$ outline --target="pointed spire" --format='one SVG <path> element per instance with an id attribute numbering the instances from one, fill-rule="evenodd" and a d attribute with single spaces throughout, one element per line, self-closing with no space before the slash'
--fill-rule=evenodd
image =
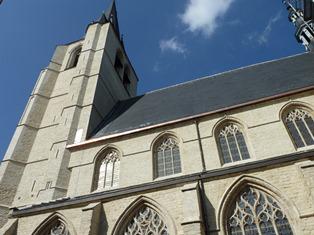
<path id="1" fill-rule="evenodd" d="M 118 20 L 117 12 L 115 0 L 112 0 L 111 5 L 110 3 L 109 7 L 106 12 L 104 12 L 98 21 L 98 22 L 102 24 L 110 22 L 114 28 L 114 29 L 119 36 L 120 37 L 119 25 Z"/>

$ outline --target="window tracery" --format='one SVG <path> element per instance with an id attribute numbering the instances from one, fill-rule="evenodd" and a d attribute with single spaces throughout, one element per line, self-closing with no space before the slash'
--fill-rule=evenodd
<path id="1" fill-rule="evenodd" d="M 142 209 L 138 211 L 129 223 L 126 228 L 123 234 L 124 235 L 169 235 L 168 227 L 167 226 L 160 216 L 156 211 L 149 207 L 143 207 Z"/>
<path id="2" fill-rule="evenodd" d="M 43 235 L 71 235 L 71 234 L 67 226 L 60 218 L 57 218 L 52 221 L 46 223 L 48 223 L 47 226 L 45 226 L 39 231 L 34 234 Z"/>
<path id="3" fill-rule="evenodd" d="M 120 160 L 119 153 L 115 150 L 113 149 L 108 151 L 103 159 L 97 167 L 96 177 L 95 177 L 97 181 L 96 190 L 105 190 L 117 187 L 119 184 L 120 163 Z"/>
<path id="4" fill-rule="evenodd" d="M 249 159 L 250 157 L 244 136 L 237 124 L 231 123 L 226 124 L 228 125 L 223 126 L 218 135 L 218 142 L 220 149 L 222 160 L 224 164 L 226 163 L 235 162 L 237 161 Z"/>
<path id="5" fill-rule="evenodd" d="M 252 187 L 247 187 L 237 198 L 229 215 L 227 219 L 227 226 L 228 234 L 233 235 L 293 235 L 293 233 L 287 217 L 286 215 L 279 205 L 279 203 L 272 197 L 264 192 Z"/>
<path id="6" fill-rule="evenodd" d="M 314 122 L 313 118 L 310 113 L 304 110 L 304 109 L 297 108 L 292 110 L 291 110 L 287 115 L 285 119 L 285 123 L 290 135 L 292 138 L 297 148 L 308 146 L 314 144 Z"/>
<path id="7" fill-rule="evenodd" d="M 66 226 L 63 222 L 59 221 L 51 228 L 50 233 L 47 233 L 47 235 L 70 235 L 70 234 Z"/>
<path id="8" fill-rule="evenodd" d="M 164 138 L 162 142 L 158 145 L 155 151 L 156 176 L 156 177 L 160 177 L 181 173 L 181 165 L 180 152 L 177 140 L 172 137 L 166 137 L 168 138 Z"/>

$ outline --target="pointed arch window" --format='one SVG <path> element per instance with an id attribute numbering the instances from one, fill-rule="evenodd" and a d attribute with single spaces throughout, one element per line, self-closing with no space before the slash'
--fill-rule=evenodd
<path id="1" fill-rule="evenodd" d="M 217 140 L 219 147 L 222 160 L 224 164 L 238 161 L 245 160 L 250 158 L 250 156 L 244 136 L 241 130 L 237 124 L 233 123 L 228 123 L 221 128 L 218 133 Z"/>
<path id="2" fill-rule="evenodd" d="M 179 147 L 178 142 L 175 137 L 167 136 L 169 137 L 164 137 L 161 142 L 157 142 L 159 143 L 155 146 L 155 151 L 154 155 L 155 161 L 155 176 L 158 177 L 168 176 L 171 175 L 181 173 L 182 170 L 181 167 L 180 151 Z"/>
<path id="3" fill-rule="evenodd" d="M 285 117 L 284 121 L 288 131 L 296 147 L 299 148 L 311 145 L 314 145 L 314 123 L 313 116 L 307 111 L 301 108 L 296 108 L 287 113 Z"/>
<path id="4" fill-rule="evenodd" d="M 293 233 L 287 217 L 285 213 L 280 206 L 280 204 L 272 197 L 268 194 L 262 191 L 252 187 L 248 187 L 240 193 L 236 198 L 226 219 L 227 234 L 230 235 L 269 235 L 293 235 Z"/>
<path id="5" fill-rule="evenodd" d="M 149 207 L 145 206 L 146 207 L 143 207 L 135 214 L 131 220 L 127 225 L 123 233 L 123 235 L 136 235 L 140 234 L 147 235 L 151 234 L 154 235 L 169 235 L 168 227 L 161 217 L 156 211 Z"/>
<path id="6" fill-rule="evenodd" d="M 77 66 L 79 60 L 80 54 L 81 56 L 82 47 L 80 46 L 72 52 L 70 56 L 69 63 L 68 61 L 67 69 L 73 68 Z"/>
<path id="7" fill-rule="evenodd" d="M 34 232 L 34 235 L 71 235 L 71 234 L 67 225 L 61 218 L 57 217 L 56 217 L 49 221 L 48 221 L 46 225 L 41 226 L 41 228 L 36 232 Z"/>
<path id="8" fill-rule="evenodd" d="M 96 170 L 94 180 L 94 189 L 97 190 L 107 190 L 118 187 L 119 185 L 120 162 L 120 157 L 118 151 L 114 149 L 109 149 L 111 150 L 106 151 L 103 158 L 96 164 Z"/>

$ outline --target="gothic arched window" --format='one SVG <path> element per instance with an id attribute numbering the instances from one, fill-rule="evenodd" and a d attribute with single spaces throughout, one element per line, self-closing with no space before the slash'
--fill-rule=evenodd
<path id="1" fill-rule="evenodd" d="M 247 187 L 241 194 L 236 197 L 236 199 L 231 206 L 231 210 L 226 219 L 226 226 L 228 235 L 275 235 L 293 235 L 293 233 L 287 217 L 285 213 L 282 209 L 277 201 L 272 197 L 266 193 L 255 188 Z"/>
<path id="2" fill-rule="evenodd" d="M 217 134 L 217 142 L 219 146 L 221 157 L 223 164 L 249 159 L 250 155 L 248 150 L 244 136 L 241 130 L 237 124 L 233 123 L 227 123 L 220 128 L 218 133 Z"/>
<path id="3" fill-rule="evenodd" d="M 123 235 L 136 235 L 143 234 L 147 235 L 151 234 L 154 235 L 169 235 L 168 227 L 160 216 L 156 211 L 149 207 L 145 206 L 145 207 L 141 208 L 133 217 L 124 230 Z"/>
<path id="4" fill-rule="evenodd" d="M 160 177 L 181 173 L 182 169 L 181 168 L 180 149 L 179 148 L 178 141 L 173 137 L 168 136 L 163 138 L 162 138 L 155 147 L 154 155 L 155 169 L 155 177 Z"/>
<path id="5" fill-rule="evenodd" d="M 297 148 L 308 146 L 314 144 L 314 123 L 313 116 L 307 111 L 303 109 L 299 108 L 296 108 L 287 113 L 287 114 L 284 119 L 284 121 L 289 133 L 292 138 L 294 143 Z"/>
<path id="6" fill-rule="evenodd" d="M 105 150 L 104 154 L 96 164 L 95 174 L 94 179 L 94 189 L 97 190 L 106 190 L 118 187 L 119 183 L 120 161 L 120 157 L 118 151 L 114 149 L 110 149 L 106 151 Z"/>
<path id="7" fill-rule="evenodd" d="M 67 69 L 73 68 L 77 66 L 78 62 L 82 49 L 81 45 L 80 47 L 77 48 L 71 53 L 70 58 L 68 62 Z"/>
<path id="8" fill-rule="evenodd" d="M 71 235 L 71 234 L 67 225 L 63 220 L 57 216 L 55 216 L 42 225 L 40 227 L 37 231 L 32 234 L 36 235 Z"/>

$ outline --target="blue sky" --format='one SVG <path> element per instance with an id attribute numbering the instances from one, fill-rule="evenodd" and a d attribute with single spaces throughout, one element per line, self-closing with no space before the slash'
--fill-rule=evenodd
<path id="1" fill-rule="evenodd" d="M 287 14 L 281 0 L 164 0 L 157 1 L 137 0 L 128 1 L 123 0 L 117 0 L 117 4 L 121 31 L 123 33 L 126 49 L 140 79 L 138 93 L 142 94 L 146 92 L 193 79 L 264 61 L 271 60 L 303 52 L 303 47 L 297 43 L 294 37 L 294 27 L 287 21 Z M 80 38 L 84 35 L 87 24 L 99 17 L 109 4 L 109 0 L 38 0 L 18 1 L 4 0 L 0 8 L 0 69 L 1 73 L 0 100 L 1 104 L 0 127 L 0 159 L 4 155 L 29 96 L 41 69 L 45 67 L 50 59 L 56 45 L 70 42 Z"/>

